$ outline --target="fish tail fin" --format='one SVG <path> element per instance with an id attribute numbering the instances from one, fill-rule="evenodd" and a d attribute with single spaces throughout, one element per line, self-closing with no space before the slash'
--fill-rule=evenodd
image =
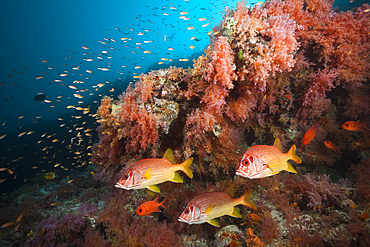
<path id="1" fill-rule="evenodd" d="M 288 152 L 289 155 L 292 160 L 299 164 L 303 161 L 295 154 L 296 150 L 296 146 L 294 145 L 293 145 Z"/>
<path id="2" fill-rule="evenodd" d="M 256 205 L 252 202 L 251 203 L 250 198 L 252 194 L 252 190 L 250 189 L 244 193 L 238 200 L 240 201 L 240 204 L 242 204 L 252 209 L 257 209 Z"/>
<path id="3" fill-rule="evenodd" d="M 164 205 L 164 204 L 167 200 L 169 198 L 166 198 L 166 199 L 162 201 L 159 205 L 160 206 L 166 209 L 167 209 Z"/>
<path id="4" fill-rule="evenodd" d="M 190 168 L 191 165 L 193 161 L 193 158 L 192 157 L 188 159 L 179 165 L 182 167 L 182 171 L 190 178 L 193 178 L 193 174 Z"/>
<path id="5" fill-rule="evenodd" d="M 368 125 L 368 122 L 367 122 L 363 124 L 363 128 L 367 130 L 368 132 L 370 129 Z"/>

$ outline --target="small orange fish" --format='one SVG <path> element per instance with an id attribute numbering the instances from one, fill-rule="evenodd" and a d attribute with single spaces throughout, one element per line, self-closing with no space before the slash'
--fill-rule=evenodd
<path id="1" fill-rule="evenodd" d="M 260 221 L 261 219 L 261 217 L 256 214 L 249 214 L 248 216 L 254 220 L 256 221 Z"/>
<path id="2" fill-rule="evenodd" d="M 159 200 L 158 196 L 154 201 L 148 201 L 143 203 L 137 208 L 136 213 L 137 215 L 142 216 L 152 216 L 151 214 L 155 212 L 160 212 L 162 211 L 158 208 L 161 207 L 168 209 L 162 204 L 168 199 L 166 199 L 160 203 L 158 203 L 158 198 Z"/>
<path id="3" fill-rule="evenodd" d="M 243 194 L 240 198 L 233 199 L 234 195 L 234 188 L 232 184 L 223 192 L 208 192 L 200 194 L 190 201 L 186 208 L 180 216 L 178 220 L 190 224 L 201 224 L 207 222 L 213 226 L 220 227 L 219 222 L 214 218 L 217 218 L 226 215 L 241 218 L 242 216 L 239 211 L 235 206 L 242 204 L 256 210 L 255 204 L 249 200 L 251 196 L 252 192 L 250 189 Z"/>
<path id="4" fill-rule="evenodd" d="M 327 140 L 323 142 L 325 146 L 335 151 L 340 153 L 341 155 L 341 153 L 338 147 L 335 146 L 335 144 Z"/>
<path id="5" fill-rule="evenodd" d="M 311 142 L 316 135 L 317 131 L 319 128 L 320 124 L 318 123 L 314 124 L 309 130 L 308 129 L 304 136 L 303 141 L 303 145 L 306 145 Z"/>
<path id="6" fill-rule="evenodd" d="M 367 121 L 365 124 L 361 124 L 360 121 L 360 120 L 356 121 L 349 121 L 345 122 L 342 126 L 342 128 L 347 130 L 350 131 L 366 131 L 363 129 L 370 130 L 367 126 Z"/>
<path id="7" fill-rule="evenodd" d="M 14 222 L 10 222 L 3 224 L 1 227 L 1 228 L 5 228 L 10 226 L 14 224 Z"/>
<path id="8" fill-rule="evenodd" d="M 296 148 L 294 144 L 287 153 L 282 153 L 282 146 L 280 140 L 277 138 L 275 141 L 273 146 L 263 145 L 256 145 L 249 148 L 245 153 L 242 159 L 236 172 L 237 175 L 251 179 L 262 178 L 275 175 L 279 173 L 280 171 L 285 170 L 293 173 L 297 173 L 291 164 L 288 163 L 288 160 L 293 160 L 299 164 L 303 161 L 295 154 Z"/>
<path id="9" fill-rule="evenodd" d="M 177 171 L 182 170 L 189 178 L 193 178 L 193 174 L 189 167 L 190 167 L 194 158 L 189 158 L 184 162 L 180 164 L 175 164 L 175 159 L 173 151 L 171 149 L 167 149 L 165 153 L 163 158 L 155 158 L 143 159 L 136 162 L 129 170 L 125 172 L 124 176 L 116 183 L 115 187 L 116 187 L 128 190 L 135 189 L 141 189 L 146 188 L 151 191 L 158 193 L 160 193 L 160 190 L 157 185 L 163 183 L 167 181 L 178 183 L 184 183 Z"/>
<path id="10" fill-rule="evenodd" d="M 361 221 L 366 221 L 368 219 L 369 215 L 369 211 L 366 211 L 359 216 L 359 217 Z"/>

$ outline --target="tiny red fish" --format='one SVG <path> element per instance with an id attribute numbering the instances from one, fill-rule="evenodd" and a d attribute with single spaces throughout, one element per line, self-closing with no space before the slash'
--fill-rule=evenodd
<path id="1" fill-rule="evenodd" d="M 161 207 L 168 209 L 162 204 L 168 199 L 166 199 L 160 203 L 158 203 L 158 198 L 159 200 L 158 196 L 154 201 L 148 201 L 143 203 L 137 208 L 136 213 L 137 215 L 142 216 L 152 216 L 151 214 L 155 212 L 160 212 L 162 211 L 158 208 Z"/>
<path id="2" fill-rule="evenodd" d="M 309 130 L 308 129 L 304 136 L 303 141 L 303 145 L 306 145 L 311 142 L 316 135 L 317 131 L 319 128 L 320 124 L 318 123 L 314 124 Z"/>
<path id="3" fill-rule="evenodd" d="M 261 219 L 261 217 L 256 214 L 249 214 L 248 216 L 254 220 L 256 221 L 260 221 Z"/>
<path id="4" fill-rule="evenodd" d="M 366 211 L 359 216 L 359 217 L 361 221 L 366 221 L 369 217 L 369 211 Z"/>
<path id="5" fill-rule="evenodd" d="M 342 126 L 342 128 L 347 130 L 350 131 L 361 131 L 370 130 L 367 125 L 367 121 L 365 124 L 361 124 L 360 121 L 360 120 L 356 121 L 349 121 L 345 122 Z"/>
<path id="6" fill-rule="evenodd" d="M 335 147 L 337 146 L 333 143 L 327 140 L 323 142 L 325 146 L 337 152 L 341 153 L 339 149 L 341 148 Z"/>

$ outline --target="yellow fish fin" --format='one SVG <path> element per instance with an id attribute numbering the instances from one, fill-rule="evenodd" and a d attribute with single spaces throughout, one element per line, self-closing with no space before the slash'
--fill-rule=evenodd
<path id="1" fill-rule="evenodd" d="M 229 213 L 229 216 L 240 218 L 242 218 L 242 214 L 241 216 L 239 209 L 236 207 L 234 207 L 233 211 L 230 215 Z"/>
<path id="2" fill-rule="evenodd" d="M 274 174 L 280 172 L 282 170 L 286 169 L 288 163 L 280 158 L 276 158 L 272 160 L 267 163 L 269 169 L 270 168 Z"/>
<path id="3" fill-rule="evenodd" d="M 152 196 L 156 195 L 155 194 L 154 192 L 148 189 L 146 189 L 147 193 Z"/>
<path id="4" fill-rule="evenodd" d="M 205 211 L 205 214 L 209 215 L 210 214 L 212 210 L 215 205 L 215 204 L 212 203 Z"/>
<path id="5" fill-rule="evenodd" d="M 174 176 L 170 181 L 172 182 L 179 183 L 183 183 L 183 181 L 178 172 L 176 172 L 175 171 Z"/>
<path id="6" fill-rule="evenodd" d="M 285 170 L 292 173 L 297 173 L 297 172 L 293 167 L 292 165 L 288 163 L 288 168 Z"/>
<path id="7" fill-rule="evenodd" d="M 295 154 L 296 150 L 296 146 L 294 145 L 293 145 L 288 152 L 288 154 L 290 158 L 291 159 L 297 163 L 299 164 L 303 161 Z"/>
<path id="8" fill-rule="evenodd" d="M 155 185 L 150 185 L 152 186 L 148 186 L 147 189 L 154 192 L 159 193 L 160 193 L 160 191 L 159 187 Z"/>
<path id="9" fill-rule="evenodd" d="M 145 173 L 143 177 L 147 180 L 149 180 L 152 176 L 152 169 L 150 168 L 148 168 Z"/>
<path id="10" fill-rule="evenodd" d="M 216 227 L 220 227 L 220 225 L 218 221 L 219 220 L 213 219 L 206 222 L 208 222 L 208 223 Z"/>
<path id="11" fill-rule="evenodd" d="M 251 203 L 250 198 L 252 194 L 252 192 L 250 188 L 249 190 L 248 190 L 238 199 L 236 199 L 240 201 L 240 204 L 242 204 L 252 209 L 257 209 L 256 205 L 252 202 Z"/>
<path id="12" fill-rule="evenodd" d="M 283 151 L 282 146 L 279 138 L 276 138 L 274 142 L 273 146 L 277 147 L 282 153 Z"/>
<path id="13" fill-rule="evenodd" d="M 192 157 L 188 159 L 179 165 L 182 166 L 182 170 L 189 178 L 193 178 L 193 174 L 191 170 L 190 171 L 190 167 L 193 161 L 193 158 Z"/>
<path id="14" fill-rule="evenodd" d="M 170 149 L 167 149 L 163 157 L 163 159 L 167 159 L 169 161 L 173 164 L 175 164 L 175 159 L 173 151 L 169 148 Z"/>
<path id="15" fill-rule="evenodd" d="M 228 194 L 232 199 L 234 196 L 234 187 L 232 183 L 224 192 L 224 193 Z"/>

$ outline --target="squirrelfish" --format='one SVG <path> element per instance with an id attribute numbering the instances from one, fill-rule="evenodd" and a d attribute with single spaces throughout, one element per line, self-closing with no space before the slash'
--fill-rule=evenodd
<path id="1" fill-rule="evenodd" d="M 308 129 L 304 136 L 303 141 L 303 145 L 306 145 L 311 142 L 316 135 L 317 131 L 319 128 L 320 124 L 318 123 L 314 124 L 309 130 Z"/>
<path id="2" fill-rule="evenodd" d="M 166 199 L 160 203 L 158 203 L 158 198 L 159 200 L 158 196 L 154 201 L 148 201 L 141 204 L 136 210 L 136 214 L 140 216 L 152 216 L 151 214 L 155 212 L 160 212 L 162 211 L 158 208 L 160 207 L 167 208 L 162 204 L 168 199 Z"/>
<path id="3" fill-rule="evenodd" d="M 203 193 L 197 196 L 188 204 L 183 212 L 180 216 L 178 220 L 190 224 L 201 224 L 207 222 L 213 226 L 220 227 L 219 222 L 214 218 L 217 218 L 226 215 L 241 218 L 242 216 L 236 206 L 242 204 L 256 210 L 255 204 L 249 200 L 252 193 L 251 188 L 247 191 L 239 198 L 233 199 L 234 195 L 234 189 L 232 184 L 223 192 L 209 192 Z"/>
<path id="4" fill-rule="evenodd" d="M 342 128 L 347 130 L 350 131 L 361 131 L 370 130 L 367 125 L 367 123 L 363 124 L 360 123 L 360 120 L 356 121 L 349 121 L 345 122 L 342 126 Z"/>
<path id="5" fill-rule="evenodd" d="M 278 174 L 280 171 L 285 170 L 293 173 L 297 173 L 295 169 L 286 161 L 293 160 L 299 164 L 303 161 L 295 154 L 296 148 L 294 144 L 287 153 L 283 153 L 281 143 L 278 137 L 275 141 L 273 146 L 261 145 L 256 145 L 249 148 L 245 153 L 236 172 L 237 175 L 252 179 L 258 178 L 262 178 Z"/>
<path id="6" fill-rule="evenodd" d="M 171 149 L 167 149 L 165 153 L 163 158 L 155 158 L 143 159 L 136 162 L 129 170 L 125 172 L 124 176 L 116 183 L 116 187 L 129 190 L 134 189 L 141 189 L 146 188 L 154 192 L 160 193 L 160 189 L 155 185 L 169 181 L 177 183 L 184 183 L 177 171 L 182 170 L 189 178 L 193 178 L 193 174 L 189 167 L 190 167 L 194 158 L 189 158 L 184 162 L 180 164 L 174 164 L 175 162 L 174 154 Z"/>

